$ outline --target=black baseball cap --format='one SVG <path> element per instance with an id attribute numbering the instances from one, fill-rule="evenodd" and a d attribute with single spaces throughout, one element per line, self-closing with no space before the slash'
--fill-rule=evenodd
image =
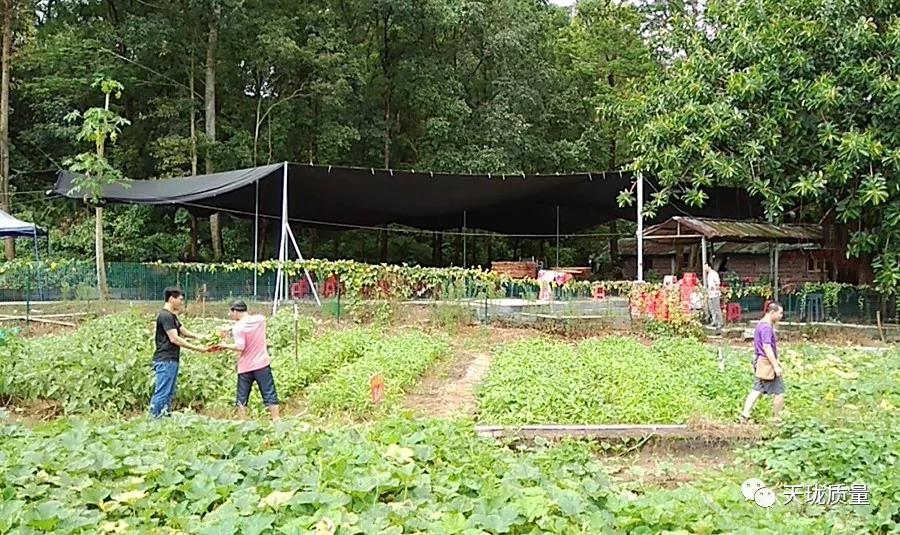
<path id="1" fill-rule="evenodd" d="M 230 311 L 247 312 L 248 308 L 245 302 L 240 300 L 238 300 L 233 302 L 230 306 Z"/>

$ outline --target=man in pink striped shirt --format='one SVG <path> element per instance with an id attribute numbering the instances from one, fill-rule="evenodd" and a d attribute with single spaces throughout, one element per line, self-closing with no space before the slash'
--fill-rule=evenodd
<path id="1" fill-rule="evenodd" d="M 219 347 L 239 352 L 237 364 L 237 385 L 236 404 L 239 418 L 246 419 L 248 401 L 253 382 L 257 384 L 264 403 L 268 407 L 273 420 L 278 420 L 280 416 L 277 395 L 270 365 L 271 361 L 267 348 L 266 333 L 266 321 L 264 316 L 260 314 L 250 315 L 245 301 L 236 301 L 230 306 L 229 318 L 236 322 L 232 329 L 234 344 L 219 344 Z"/>

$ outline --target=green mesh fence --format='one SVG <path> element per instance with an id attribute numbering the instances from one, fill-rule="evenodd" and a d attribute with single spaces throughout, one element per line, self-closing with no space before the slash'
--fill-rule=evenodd
<path id="1" fill-rule="evenodd" d="M 165 287 L 180 286 L 192 300 L 202 296 L 210 302 L 239 298 L 269 301 L 275 297 L 276 273 L 268 272 L 257 275 L 255 289 L 253 269 L 204 272 L 176 265 L 116 262 L 108 264 L 107 275 L 111 298 L 121 300 L 156 301 L 161 299 Z M 0 263 L 0 301 L 58 301 L 95 299 L 98 295 L 93 265 L 88 262 L 70 262 L 59 265 L 41 262 L 27 272 L 20 270 L 4 274 Z M 780 300 L 784 306 L 787 320 L 798 322 L 836 321 L 869 324 L 876 323 L 876 314 L 880 309 L 883 322 L 898 322 L 896 297 L 885 297 L 871 290 L 846 289 L 830 302 L 822 293 L 797 293 L 781 294 Z M 448 300 L 498 298 L 535 300 L 540 288 L 533 282 L 515 281 L 489 291 L 473 280 L 445 284 L 421 295 L 407 292 L 411 298 Z M 765 298 L 750 295 L 738 299 L 744 322 L 759 318 L 765 303 Z M 554 288 L 554 299 L 560 301 L 571 301 L 591 299 L 590 290 L 583 286 L 575 287 L 566 286 Z M 321 295 L 325 274 L 310 273 Z M 299 276 L 289 282 L 299 282 Z M 304 299 L 313 299 L 309 293 Z"/>
<path id="2" fill-rule="evenodd" d="M 253 270 L 210 272 L 201 272 L 164 265 L 133 263 L 109 263 L 107 269 L 107 279 L 111 298 L 125 300 L 160 300 L 165 288 L 171 286 L 180 286 L 192 300 L 202 295 L 209 300 L 223 300 L 231 298 L 257 296 L 262 300 L 271 300 L 274 296 L 276 273 L 257 274 L 255 293 Z M 96 275 L 91 265 L 80 264 L 57 268 L 41 265 L 26 275 L 17 274 L 15 278 L 0 278 L 0 301 L 7 301 L 31 299 L 48 301 L 93 299 L 97 297 Z"/>

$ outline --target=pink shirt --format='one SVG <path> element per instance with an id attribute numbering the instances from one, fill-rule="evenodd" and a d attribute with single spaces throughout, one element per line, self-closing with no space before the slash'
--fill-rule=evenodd
<path id="1" fill-rule="evenodd" d="M 266 324 L 265 317 L 261 315 L 247 315 L 233 326 L 232 330 L 235 346 L 241 351 L 237 365 L 237 373 L 245 373 L 264 368 L 270 365 L 271 360 L 267 351 L 266 336 Z"/>

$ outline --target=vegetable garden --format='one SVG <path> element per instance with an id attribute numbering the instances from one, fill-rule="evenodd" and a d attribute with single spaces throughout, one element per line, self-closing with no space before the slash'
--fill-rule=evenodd
<path id="1" fill-rule="evenodd" d="M 0 343 L 0 485 L 0 533 L 433 533 L 437 534 L 626 533 L 892 533 L 900 530 L 900 411 L 900 361 L 895 350 L 877 352 L 788 343 L 783 356 L 789 388 L 785 422 L 769 424 L 770 403 L 761 400 L 754 415 L 763 424 L 761 441 L 728 447 L 728 461 L 713 469 L 697 470 L 675 488 L 626 477 L 618 468 L 636 449 L 591 441 L 504 443 L 476 436 L 475 424 L 679 424 L 728 426 L 733 421 L 751 383 L 747 348 L 709 346 L 693 340 L 664 337 L 651 342 L 621 335 L 575 341 L 525 331 L 506 341 L 491 327 L 450 330 L 438 324 L 338 323 L 280 313 L 267 322 L 272 364 L 286 418 L 273 424 L 263 420 L 258 394 L 253 393 L 254 422 L 230 421 L 234 391 L 234 361 L 224 353 L 183 353 L 173 417 L 155 421 L 144 416 L 151 388 L 152 316 L 131 311 L 95 319 L 72 331 L 30 338 L 8 331 Z M 478 410 L 452 419 L 423 418 L 403 401 L 426 378 L 462 359 L 472 347 L 490 353 L 490 365 L 473 387 Z M 740 484 L 755 476 L 777 489 L 796 484 L 868 484 L 869 504 L 824 506 L 796 501 L 764 509 L 742 498 Z M 216 332 L 223 320 L 187 317 L 184 324 L 197 332 Z M 374 404 L 369 381 L 378 374 L 385 383 L 384 395 Z"/>

